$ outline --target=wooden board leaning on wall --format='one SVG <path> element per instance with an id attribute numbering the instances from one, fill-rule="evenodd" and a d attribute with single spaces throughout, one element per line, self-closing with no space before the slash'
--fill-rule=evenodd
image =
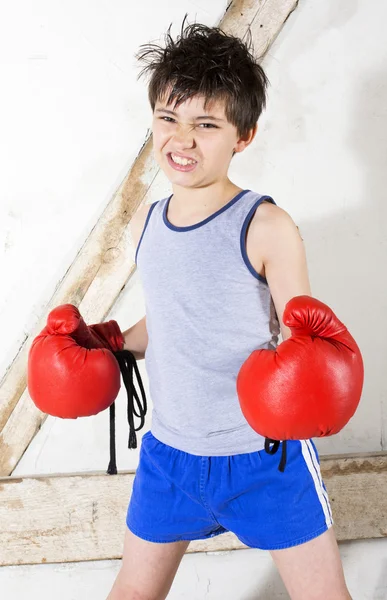
<path id="1" fill-rule="evenodd" d="M 134 476 L 133 471 L 111 476 L 101 473 L 90 473 L 19 478 L 0 478 L 0 566 L 11 565 L 72 562 L 121 558 L 127 506 L 130 498 Z M 321 462 L 322 475 L 330 497 L 338 540 L 350 540 L 387 537 L 387 453 L 370 453 L 348 456 L 322 457 Z M 191 543 L 187 552 L 205 552 L 246 548 L 232 533 L 226 533 L 209 540 L 198 540 Z"/>

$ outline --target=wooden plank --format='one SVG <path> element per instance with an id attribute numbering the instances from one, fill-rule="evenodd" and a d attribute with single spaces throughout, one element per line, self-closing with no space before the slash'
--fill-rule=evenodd
<path id="1" fill-rule="evenodd" d="M 263 58 L 282 29 L 284 24 L 292 13 L 298 7 L 298 0 L 262 0 L 258 1 L 250 0 L 244 1 L 231 3 L 223 21 L 221 26 L 226 32 L 244 39 L 247 34 L 247 27 L 242 30 L 240 21 L 243 20 L 249 23 L 254 46 L 254 52 L 257 57 Z"/>
<path id="2" fill-rule="evenodd" d="M 46 419 L 46 415 L 38 410 L 32 402 L 26 388 L 26 370 L 28 351 L 35 336 L 44 327 L 48 312 L 57 305 L 68 302 L 78 306 L 87 322 L 98 322 L 103 320 L 114 304 L 121 290 L 129 280 L 135 267 L 129 248 L 128 224 L 134 212 L 146 199 L 159 169 L 153 159 L 151 137 L 144 141 L 143 148 L 125 180 L 106 208 L 63 279 L 59 281 L 55 292 L 39 321 L 30 333 L 9 368 L 0 385 L 0 476 L 6 476 L 12 473 L 31 441 Z M 220 24 L 223 29 L 243 39 L 250 26 L 253 34 L 257 56 L 262 56 L 277 36 L 287 18 L 297 5 L 298 0 L 237 0 L 230 4 Z"/>
<path id="3" fill-rule="evenodd" d="M 121 558 L 127 506 L 130 498 L 134 476 L 134 472 L 126 472 L 113 476 L 97 473 L 0 479 L 0 566 L 10 565 L 71 562 Z M 349 540 L 387 537 L 387 453 L 372 453 L 360 455 L 321 458 L 321 469 L 331 501 L 335 523 L 336 533 L 339 540 Z M 187 552 L 217 551 L 245 548 L 233 533 L 226 533 L 209 540 L 198 540 L 191 543 Z"/>

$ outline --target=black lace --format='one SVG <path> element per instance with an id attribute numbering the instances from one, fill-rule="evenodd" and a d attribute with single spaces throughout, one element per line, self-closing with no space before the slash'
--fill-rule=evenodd
<path id="1" fill-rule="evenodd" d="M 267 453 L 273 456 L 278 451 L 281 443 L 279 440 L 274 440 L 270 438 L 265 438 L 265 444 L 264 448 Z M 287 456 L 287 439 L 282 441 L 282 451 L 281 458 L 278 469 L 280 472 L 284 472 L 286 466 Z M 271 448 L 271 443 L 273 445 Z"/>
<path id="2" fill-rule="evenodd" d="M 137 440 L 136 431 L 139 431 L 145 425 L 145 418 L 147 411 L 147 401 L 141 377 L 136 360 L 131 352 L 127 350 L 113 352 L 119 364 L 127 394 L 127 416 L 129 427 L 129 433 L 128 448 L 131 449 L 137 448 Z M 117 474 L 116 457 L 115 414 L 115 402 L 113 402 L 109 408 L 110 434 L 110 460 L 107 471 L 109 475 Z M 270 455 L 276 454 L 281 444 L 281 441 L 269 438 L 265 438 L 264 450 Z M 287 440 L 283 440 L 281 458 L 278 468 L 280 472 L 284 472 L 286 466 L 287 456 Z M 142 403 L 134 384 L 133 377 L 133 368 L 136 375 L 142 398 Z M 140 418 L 140 424 L 136 428 L 134 424 L 134 416 Z M 137 401 L 138 413 L 134 404 L 134 399 Z"/>
<path id="3" fill-rule="evenodd" d="M 138 431 L 144 426 L 147 409 L 147 401 L 142 381 L 134 355 L 129 350 L 120 350 L 113 353 L 119 364 L 120 369 L 127 392 L 127 416 L 129 427 L 128 449 L 132 449 L 137 448 L 137 440 L 136 431 Z M 107 472 L 109 475 L 117 474 L 116 455 L 115 420 L 115 402 L 113 402 L 109 409 L 110 423 L 110 460 Z M 134 384 L 133 377 L 133 368 L 136 375 L 142 398 L 142 403 Z M 140 424 L 136 428 L 134 424 L 134 416 L 140 418 Z M 134 399 L 136 400 L 138 409 L 136 410 Z"/>

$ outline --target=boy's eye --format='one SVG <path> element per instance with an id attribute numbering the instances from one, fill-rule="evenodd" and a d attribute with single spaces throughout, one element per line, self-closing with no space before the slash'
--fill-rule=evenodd
<path id="1" fill-rule="evenodd" d="M 201 127 L 206 129 L 209 128 L 216 128 L 218 127 L 210 123 L 199 123 L 199 127 L 202 126 L 204 127 Z M 167 122 L 174 122 L 176 121 L 172 118 L 168 116 L 163 116 L 159 118 L 164 121 Z"/>

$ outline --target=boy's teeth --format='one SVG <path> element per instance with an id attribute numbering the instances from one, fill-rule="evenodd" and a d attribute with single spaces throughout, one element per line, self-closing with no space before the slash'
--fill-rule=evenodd
<path id="1" fill-rule="evenodd" d="M 195 164 L 196 161 L 192 160 L 190 160 L 171 154 L 172 160 L 176 163 L 182 165 Z"/>

